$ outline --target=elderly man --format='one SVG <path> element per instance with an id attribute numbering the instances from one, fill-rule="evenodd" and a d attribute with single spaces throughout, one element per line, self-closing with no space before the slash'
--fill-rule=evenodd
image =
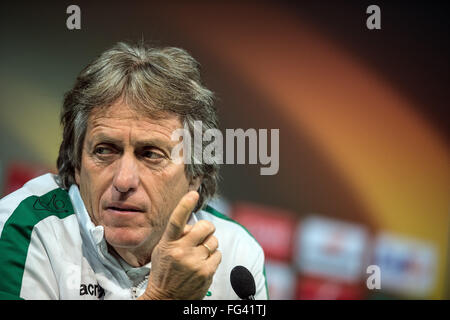
<path id="1" fill-rule="evenodd" d="M 238 299 L 230 283 L 230 271 L 237 265 L 246 266 L 255 278 L 256 288 L 255 299 L 268 299 L 264 269 L 264 255 L 262 249 L 244 228 L 221 214 L 207 204 L 216 193 L 218 177 L 218 164 L 185 164 L 173 160 L 171 151 L 178 142 L 171 139 L 174 129 L 186 128 L 192 131 L 194 121 L 202 121 L 203 129 L 217 128 L 217 117 L 213 102 L 213 95 L 201 82 L 198 63 L 184 50 L 176 48 L 157 48 L 119 43 L 98 57 L 80 73 L 73 88 L 65 96 L 61 118 L 63 137 L 57 162 L 58 175 L 47 174 L 34 179 L 0 201 L 0 297 L 11 299 Z"/>

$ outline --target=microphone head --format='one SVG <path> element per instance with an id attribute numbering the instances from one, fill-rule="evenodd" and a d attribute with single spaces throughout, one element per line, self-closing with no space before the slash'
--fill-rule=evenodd
<path id="1" fill-rule="evenodd" d="M 255 295 L 256 289 L 254 278 L 249 270 L 243 266 L 237 266 L 232 269 L 230 276 L 230 280 L 232 287 L 235 292 L 241 299 L 248 300 L 250 297 Z"/>

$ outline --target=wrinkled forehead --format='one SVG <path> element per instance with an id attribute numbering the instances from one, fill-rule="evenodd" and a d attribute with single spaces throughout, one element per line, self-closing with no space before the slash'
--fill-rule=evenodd
<path id="1" fill-rule="evenodd" d="M 143 124 L 162 126 L 174 130 L 182 127 L 182 121 L 180 115 L 169 111 L 157 110 L 139 106 L 129 105 L 122 100 L 118 100 L 109 106 L 100 106 L 95 108 L 90 112 L 88 122 L 88 128 L 91 128 L 109 121 L 120 121 L 123 123 L 129 121 L 130 125 L 139 122 Z"/>

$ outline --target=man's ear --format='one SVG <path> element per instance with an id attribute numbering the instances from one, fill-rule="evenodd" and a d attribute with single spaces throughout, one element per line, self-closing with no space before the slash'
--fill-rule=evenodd
<path id="1" fill-rule="evenodd" d="M 200 187 L 202 181 L 202 177 L 200 176 L 199 177 L 193 178 L 192 178 L 189 184 L 189 191 L 198 191 L 198 190 Z"/>
<path id="2" fill-rule="evenodd" d="M 79 169 L 75 169 L 75 180 L 77 185 L 80 186 L 80 174 Z"/>

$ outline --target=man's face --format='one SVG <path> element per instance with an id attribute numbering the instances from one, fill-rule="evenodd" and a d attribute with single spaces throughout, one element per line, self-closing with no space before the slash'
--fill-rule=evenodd
<path id="1" fill-rule="evenodd" d="M 135 112 L 122 102 L 117 102 L 109 108 L 92 112 L 89 118 L 86 135 L 84 140 L 80 170 L 76 172 L 76 181 L 79 186 L 82 198 L 94 224 L 104 226 L 106 241 L 115 248 L 132 249 L 130 250 L 148 249 L 152 250 L 161 237 L 171 213 L 183 195 L 192 190 L 196 190 L 200 183 L 197 178 L 192 184 L 186 178 L 183 164 L 176 164 L 169 159 L 172 149 L 179 141 L 171 141 L 171 133 L 182 126 L 177 116 L 168 113 L 166 118 L 156 120 Z"/>

